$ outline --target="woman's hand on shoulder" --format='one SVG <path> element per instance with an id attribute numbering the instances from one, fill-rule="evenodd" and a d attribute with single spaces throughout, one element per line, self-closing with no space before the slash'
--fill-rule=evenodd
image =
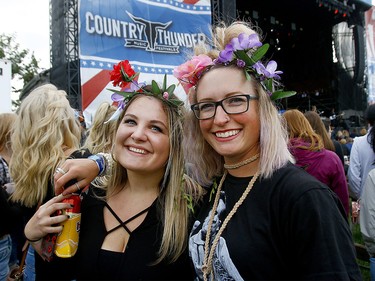
<path id="1" fill-rule="evenodd" d="M 85 158 L 79 159 L 68 159 L 61 165 L 56 169 L 54 176 L 54 180 L 55 194 L 57 195 L 62 193 L 64 195 L 71 194 L 83 189 L 91 183 L 95 178 L 98 175 L 99 171 L 97 164 L 93 160 Z"/>

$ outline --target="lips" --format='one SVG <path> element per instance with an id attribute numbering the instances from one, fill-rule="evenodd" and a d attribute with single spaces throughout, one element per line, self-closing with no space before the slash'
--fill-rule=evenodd
<path id="1" fill-rule="evenodd" d="M 217 138 L 226 138 L 231 137 L 236 135 L 241 131 L 239 130 L 231 130 L 223 132 L 218 132 L 214 133 Z"/>

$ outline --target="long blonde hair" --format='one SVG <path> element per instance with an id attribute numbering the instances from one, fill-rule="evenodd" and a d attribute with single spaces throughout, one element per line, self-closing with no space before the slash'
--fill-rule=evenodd
<path id="1" fill-rule="evenodd" d="M 106 122 L 113 114 L 116 110 L 116 107 L 112 106 L 107 102 L 103 102 L 98 108 L 95 113 L 94 119 L 92 125 L 87 132 L 88 135 L 82 148 L 86 148 L 93 154 L 101 152 L 110 152 L 112 147 L 113 140 L 116 130 L 116 122 L 112 121 L 110 122 Z"/>
<path id="2" fill-rule="evenodd" d="M 0 116 L 0 151 L 5 150 L 10 151 L 11 149 L 11 133 L 12 135 L 13 126 L 17 117 L 17 114 L 13 113 L 1 113 Z"/>
<path id="3" fill-rule="evenodd" d="M 259 98 L 260 138 L 260 177 L 267 178 L 271 177 L 274 172 L 288 163 L 288 161 L 294 161 L 287 147 L 288 139 L 285 128 L 285 124 L 279 115 L 275 106 L 262 86 L 256 79 L 252 79 L 251 82 Z M 194 116 L 193 111 L 188 112 L 186 119 L 184 146 L 186 150 L 186 161 L 196 168 L 191 171 L 193 178 L 203 185 L 207 185 L 211 183 L 212 178 L 223 174 L 224 170 L 223 166 L 224 162 L 223 157 L 210 146 L 204 138 L 200 130 L 199 121 Z M 250 24 L 242 22 L 236 22 L 228 26 L 222 24 L 215 28 L 213 35 L 213 49 L 206 46 L 198 46 L 194 55 L 205 54 L 216 60 L 220 51 L 224 49 L 226 44 L 230 42 L 233 38 L 238 37 L 240 33 L 253 34 L 257 32 L 260 38 L 260 31 L 255 27 L 250 26 Z M 193 86 L 189 93 L 189 101 L 193 103 L 197 102 L 196 91 L 199 91 L 199 81 L 195 90 Z M 239 75 L 244 75 L 243 71 L 238 71 Z M 235 67 L 233 66 L 214 66 L 217 67 Z"/>
<path id="4" fill-rule="evenodd" d="M 161 184 L 157 210 L 163 222 L 163 233 L 158 258 L 155 263 L 162 261 L 173 262 L 181 255 L 186 248 L 189 230 L 189 216 L 191 213 L 189 207 L 189 199 L 194 204 L 200 197 L 200 189 L 184 172 L 184 159 L 182 146 L 183 114 L 183 107 L 177 108 L 165 102 L 160 98 L 153 97 L 161 102 L 167 115 L 169 132 L 170 145 L 169 156 L 164 175 Z M 127 170 L 114 161 L 113 174 L 108 183 L 106 197 L 107 198 L 118 193 L 125 184 L 127 180 Z M 124 110 L 117 121 L 117 129 L 124 115 L 131 104 L 143 94 L 137 94 L 128 102 Z M 176 95 L 170 95 L 170 99 L 177 99 Z"/>
<path id="5" fill-rule="evenodd" d="M 64 147 L 76 149 L 79 148 L 80 134 L 80 130 L 78 122 L 75 118 L 74 111 L 70 106 L 64 91 L 57 89 L 53 84 L 47 84 L 37 88 L 33 91 L 22 101 L 14 128 L 14 132 L 12 136 L 12 145 L 13 153 L 10 165 L 10 172 L 15 184 L 15 191 L 11 197 L 13 201 L 19 202 L 27 207 L 33 207 L 46 198 L 49 184 L 53 182 L 53 174 L 59 163 L 65 158 L 64 151 Z"/>

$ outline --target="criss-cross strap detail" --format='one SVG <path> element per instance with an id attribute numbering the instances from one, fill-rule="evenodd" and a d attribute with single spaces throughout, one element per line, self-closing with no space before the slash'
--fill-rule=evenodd
<path id="1" fill-rule="evenodd" d="M 120 218 L 109 205 L 107 202 L 105 204 L 108 209 L 112 214 L 118 221 L 120 224 L 117 226 L 108 231 L 107 232 L 106 236 L 107 235 L 121 227 L 123 227 L 130 236 L 131 232 L 127 226 L 125 225 L 127 224 L 138 217 L 145 213 L 150 209 L 152 205 L 141 211 L 132 217 L 126 220 L 127 221 L 122 221 Z"/>

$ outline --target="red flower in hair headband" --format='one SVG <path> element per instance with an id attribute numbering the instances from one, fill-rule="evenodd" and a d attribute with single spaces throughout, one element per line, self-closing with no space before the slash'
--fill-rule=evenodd
<path id="1" fill-rule="evenodd" d="M 119 86 L 124 89 L 120 90 L 108 89 L 114 93 L 111 97 L 113 101 L 118 104 L 118 109 L 107 122 L 112 120 L 117 119 L 121 112 L 125 107 L 127 103 L 134 95 L 143 93 L 141 94 L 151 95 L 160 99 L 167 104 L 174 107 L 178 108 L 183 105 L 183 102 L 178 99 L 171 98 L 171 94 L 172 95 L 176 86 L 173 84 L 167 87 L 167 77 L 168 76 L 164 75 L 163 86 L 160 88 L 156 81 L 152 80 L 151 85 L 151 91 L 143 87 L 147 84 L 145 82 L 138 83 L 136 79 L 139 73 L 134 71 L 131 66 L 128 60 L 123 60 L 125 61 L 121 61 L 116 65 L 114 65 L 113 69 L 110 73 L 110 78 L 113 82 L 112 81 L 113 86 Z"/>

